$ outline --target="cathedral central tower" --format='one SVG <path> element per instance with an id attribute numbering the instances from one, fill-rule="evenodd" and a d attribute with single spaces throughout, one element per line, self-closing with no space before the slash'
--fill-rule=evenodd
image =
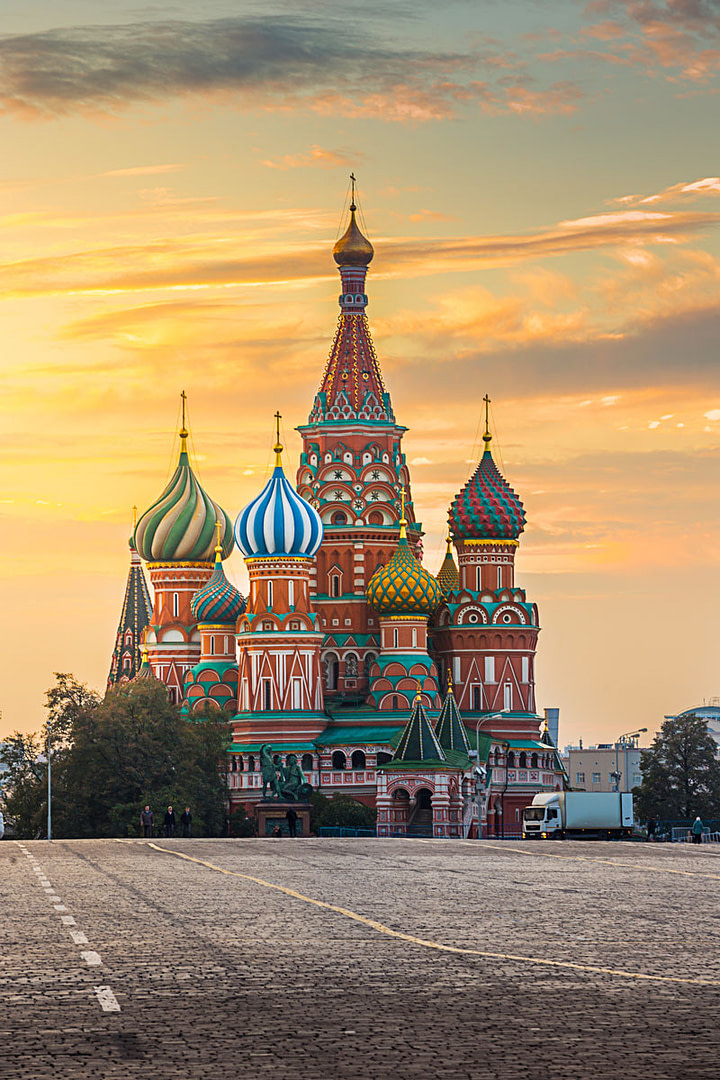
<path id="1" fill-rule="evenodd" d="M 367 319 L 366 275 L 375 250 L 357 225 L 354 183 L 349 225 L 332 250 L 341 277 L 340 312 L 336 333 L 307 424 L 298 428 L 304 442 L 297 478 L 297 492 L 317 509 L 324 526 L 324 539 L 317 554 L 311 582 L 312 602 L 325 635 L 322 651 L 326 700 L 364 700 L 369 689 L 369 668 L 380 650 L 380 627 L 377 615 L 367 603 L 366 588 L 377 567 L 386 563 L 395 551 L 400 529 L 401 493 L 404 489 L 409 544 L 416 549 L 422 532 L 416 522 L 410 491 L 410 479 L 401 445 L 405 428 L 396 423 L 389 393 L 385 387 Z"/>

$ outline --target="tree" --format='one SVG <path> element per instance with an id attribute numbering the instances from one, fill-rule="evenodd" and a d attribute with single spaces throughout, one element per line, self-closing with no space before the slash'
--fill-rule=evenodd
<path id="1" fill-rule="evenodd" d="M 150 802 L 160 822 L 165 808 L 171 804 L 180 811 L 188 804 L 192 810 L 194 835 L 222 835 L 225 819 L 226 790 L 223 763 L 229 739 L 228 727 L 217 713 L 198 722 L 188 721 L 168 698 L 167 689 L 155 679 L 136 680 L 115 687 L 102 699 L 64 673 L 47 695 L 49 722 L 53 752 L 53 833 L 58 837 L 139 836 L 139 815 L 143 805 Z M 41 753 L 45 738 L 12 736 L 3 755 L 10 767 L 10 800 L 6 796 L 7 815 L 17 821 L 24 836 L 35 836 L 46 812 L 46 765 Z"/>
<path id="2" fill-rule="evenodd" d="M 376 826 L 377 814 L 375 809 L 360 802 L 347 795 L 336 795 L 331 799 L 318 792 L 313 792 L 311 799 L 311 827 L 314 831 L 321 827 L 372 828 Z"/>
<path id="3" fill-rule="evenodd" d="M 42 741 L 38 735 L 16 732 L 5 739 L 0 749 L 0 759 L 8 767 L 3 779 L 3 789 L 0 801 L 4 815 L 14 823 L 17 837 L 25 839 L 34 838 L 44 829 L 47 812 L 47 766 L 43 754 Z"/>
<path id="4" fill-rule="evenodd" d="M 652 747 L 642 753 L 640 766 L 643 776 L 641 787 L 635 789 L 637 814 L 641 820 L 653 817 L 663 820 L 690 820 L 698 816 L 708 819 L 720 816 L 720 763 L 717 756 L 718 747 L 708 730 L 707 722 L 693 713 L 666 720 L 656 737 Z"/>

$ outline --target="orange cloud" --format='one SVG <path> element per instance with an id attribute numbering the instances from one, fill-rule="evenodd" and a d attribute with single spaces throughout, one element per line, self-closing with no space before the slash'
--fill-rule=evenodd
<path id="1" fill-rule="evenodd" d="M 312 167 L 319 168 L 333 168 L 339 166 L 348 166 L 355 165 L 366 156 L 358 151 L 352 152 L 324 149 L 315 143 L 309 152 L 292 155 L 288 154 L 280 158 L 263 160 L 262 164 L 269 168 L 283 170 Z"/>

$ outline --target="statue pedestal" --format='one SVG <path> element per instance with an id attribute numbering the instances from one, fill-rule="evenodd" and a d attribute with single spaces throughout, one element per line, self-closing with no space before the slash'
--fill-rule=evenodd
<path id="1" fill-rule="evenodd" d="M 286 814 L 289 808 L 293 808 L 297 814 L 296 833 L 297 837 L 308 837 L 310 833 L 310 803 L 304 802 L 292 802 L 284 800 L 266 799 L 256 804 L 256 814 L 258 837 L 262 838 L 272 835 L 276 827 L 280 827 L 282 835 L 286 837 L 290 835 Z"/>

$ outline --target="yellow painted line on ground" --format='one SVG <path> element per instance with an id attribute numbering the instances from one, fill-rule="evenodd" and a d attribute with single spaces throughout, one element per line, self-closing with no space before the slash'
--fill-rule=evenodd
<path id="1" fill-rule="evenodd" d="M 664 873 L 683 876 L 700 877 L 715 880 L 720 880 L 720 875 L 695 871 L 689 871 L 629 862 L 625 860 L 602 859 L 597 857 L 574 855 L 566 855 L 537 851 L 531 851 L 509 846 L 503 846 L 484 842 L 483 847 L 516 855 L 551 858 L 575 861 L 581 861 L 644 870 L 650 872 Z"/>
<path id="2" fill-rule="evenodd" d="M 171 849 L 166 849 L 151 842 L 146 845 L 155 850 L 188 861 L 224 875 L 242 879 L 275 891 L 313 906 L 333 912 L 366 926 L 384 935 L 434 950 L 454 954 L 535 964 L 550 967 L 607 975 L 634 980 L 689 985 L 720 987 L 720 981 L 648 974 L 566 961 L 458 947 L 444 944 L 394 930 L 379 922 L 342 907 L 312 898 L 290 888 L 272 883 L 251 875 L 226 869 L 211 863 Z"/>

